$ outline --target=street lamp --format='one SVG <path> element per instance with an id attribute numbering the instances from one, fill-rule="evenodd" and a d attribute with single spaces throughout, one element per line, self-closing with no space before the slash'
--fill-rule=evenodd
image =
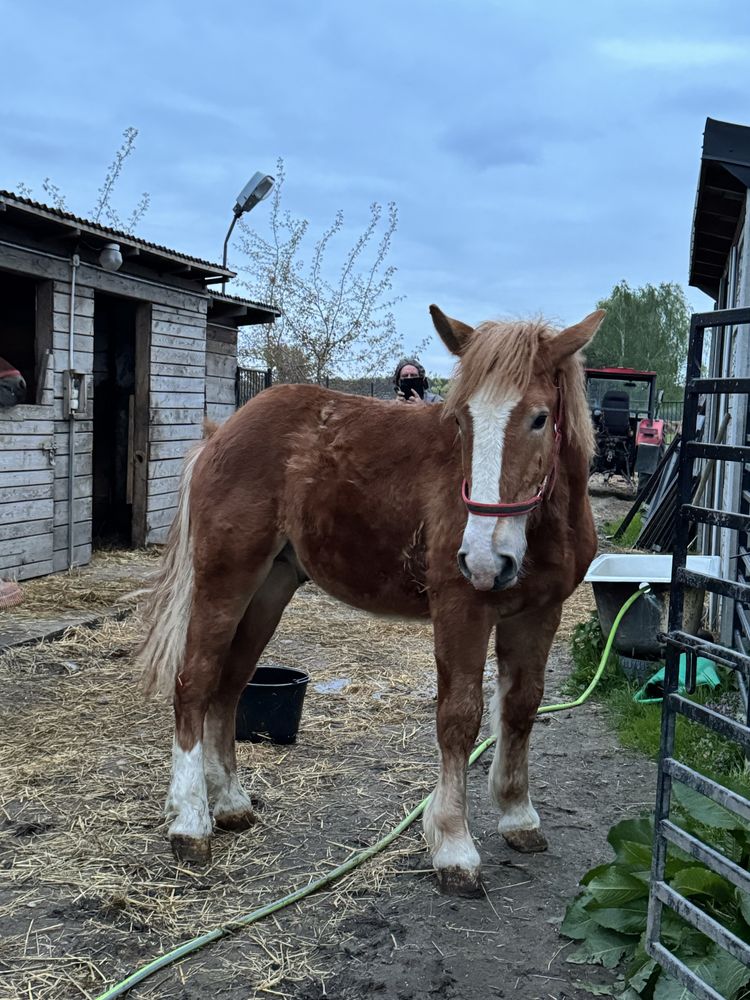
<path id="1" fill-rule="evenodd" d="M 247 183 L 238 196 L 233 211 L 233 217 L 224 241 L 223 254 L 223 266 L 226 270 L 227 263 L 228 243 L 235 224 L 241 215 L 252 210 L 257 204 L 269 195 L 274 183 L 274 178 L 257 171 Z M 222 293 L 225 288 L 226 281 L 225 278 L 222 282 Z"/>

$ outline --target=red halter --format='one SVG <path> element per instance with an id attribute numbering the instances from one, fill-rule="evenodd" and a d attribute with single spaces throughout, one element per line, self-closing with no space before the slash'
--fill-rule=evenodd
<path id="1" fill-rule="evenodd" d="M 558 403 L 557 412 L 554 424 L 554 442 L 552 462 L 550 470 L 541 483 L 536 494 L 528 500 L 509 503 L 486 504 L 470 499 L 469 487 L 465 477 L 462 483 L 462 498 L 469 512 L 478 516 L 501 518 L 525 515 L 539 507 L 546 496 L 551 497 L 557 478 L 562 437 L 562 429 L 563 407 L 562 392 L 558 386 Z"/>

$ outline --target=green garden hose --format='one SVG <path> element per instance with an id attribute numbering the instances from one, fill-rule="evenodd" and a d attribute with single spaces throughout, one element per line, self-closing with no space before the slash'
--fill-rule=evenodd
<path id="1" fill-rule="evenodd" d="M 204 934 L 191 939 L 169 952 L 153 960 L 98 996 L 95 1000 L 112 1000 L 123 995 L 139 983 L 164 968 L 210 943 L 253 924 L 278 911 L 300 901 L 344 876 L 382 851 L 404 832 L 423 812 L 429 800 L 428 795 L 396 826 L 378 842 L 355 855 L 325 875 L 309 884 L 241 917 L 223 924 Z M 606 668 L 616 633 L 622 619 L 634 602 L 650 589 L 642 584 L 640 589 L 632 594 L 625 602 L 615 618 L 596 671 L 590 683 L 578 698 L 570 702 L 544 706 L 539 709 L 538 715 L 574 709 L 586 702 L 593 692 Z M 492 736 L 477 746 L 469 757 L 469 765 L 473 764 L 495 741 L 496 737 Z"/>

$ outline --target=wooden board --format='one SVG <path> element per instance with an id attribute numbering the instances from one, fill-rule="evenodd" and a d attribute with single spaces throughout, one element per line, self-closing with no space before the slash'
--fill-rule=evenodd
<path id="1" fill-rule="evenodd" d="M 81 335 L 87 338 L 93 339 L 94 331 L 94 320 L 93 315 L 82 315 L 77 309 L 73 319 L 73 329 L 74 335 Z M 66 340 L 65 346 L 67 350 L 67 339 L 69 335 L 70 323 L 70 319 L 67 309 L 63 312 L 54 312 L 52 315 L 53 329 L 57 334 L 65 336 Z"/>
<path id="2" fill-rule="evenodd" d="M 0 473 L 9 472 L 36 471 L 42 471 L 50 469 L 50 463 L 46 454 L 38 448 L 34 450 L 11 450 L 5 449 L 0 451 Z"/>
<path id="3" fill-rule="evenodd" d="M 82 566 L 87 564 L 91 561 L 92 551 L 92 547 L 91 542 L 74 546 L 73 555 L 73 566 Z M 67 544 L 63 547 L 56 550 L 53 555 L 53 571 L 56 572 L 68 569 L 67 559 L 68 557 Z"/>
<path id="4" fill-rule="evenodd" d="M 152 395 L 162 393 L 168 394 L 181 393 L 204 393 L 204 385 L 205 379 L 202 371 L 198 377 L 182 377 L 175 375 L 152 374 L 150 380 L 150 390 Z"/>
<path id="5" fill-rule="evenodd" d="M 235 355 L 238 337 L 237 329 L 225 327 L 209 323 L 207 326 L 207 345 L 212 342 L 224 345 L 232 345 Z"/>
<path id="6" fill-rule="evenodd" d="M 176 510 L 178 493 L 176 487 L 168 492 L 157 494 L 151 494 L 149 497 L 149 511 L 152 513 L 165 509 Z M 160 481 L 154 481 L 153 485 L 159 482 L 165 482 L 165 479 Z"/>
<path id="7" fill-rule="evenodd" d="M 183 331 L 182 333 L 173 332 L 169 333 L 156 330 L 152 331 L 152 343 L 154 347 L 157 347 L 169 349 L 173 348 L 203 354 L 205 353 L 205 341 L 201 339 L 188 336 L 186 336 L 183 327 L 177 327 L 174 329 Z"/>
<path id="8" fill-rule="evenodd" d="M 76 522 L 91 521 L 92 517 L 92 498 L 89 496 L 74 500 L 74 514 Z M 54 508 L 54 516 L 53 520 L 55 528 L 67 524 L 68 522 L 68 511 L 69 503 L 67 499 L 64 500 L 56 500 Z"/>
<path id="9" fill-rule="evenodd" d="M 192 424 L 198 426 L 202 425 L 204 414 L 203 405 L 199 407 L 187 408 L 161 409 L 151 408 L 149 415 L 149 420 L 152 425 Z"/>
<path id="10" fill-rule="evenodd" d="M 89 473 L 88 475 L 75 475 L 73 485 L 74 500 L 92 496 L 93 482 L 92 477 Z M 56 502 L 65 501 L 68 499 L 68 488 L 67 477 L 63 478 L 61 477 L 54 480 L 54 497 Z"/>
<path id="11" fill-rule="evenodd" d="M 13 524 L 6 524 L 0 525 L 0 551 L 2 551 L 2 545 L 10 540 L 19 539 L 40 535 L 47 535 L 52 531 L 53 527 L 52 516 L 38 520 L 29 521 Z"/>
<path id="12" fill-rule="evenodd" d="M 147 544 L 164 544 L 167 540 L 169 529 L 166 525 L 163 527 L 157 528 L 150 530 L 147 536 Z"/>
<path id="13" fill-rule="evenodd" d="M 179 475 L 165 475 L 160 478 L 156 478 L 149 480 L 148 488 L 149 504 L 153 497 L 160 495 L 165 495 L 176 494 L 179 488 L 180 480 Z"/>
<path id="14" fill-rule="evenodd" d="M 149 451 L 149 456 L 152 463 L 159 460 L 177 458 L 183 459 L 195 442 L 194 440 L 181 440 L 162 441 L 152 441 Z"/>
<path id="15" fill-rule="evenodd" d="M 175 507 L 161 509 L 153 511 L 149 511 L 148 519 L 149 532 L 156 528 L 164 527 L 169 528 L 175 516 L 177 508 Z"/>
<path id="16" fill-rule="evenodd" d="M 92 536 L 92 521 L 74 523 L 74 546 L 83 545 L 90 545 Z M 68 529 L 67 525 L 55 526 L 53 530 L 54 540 L 54 551 L 68 548 Z"/>
<path id="17" fill-rule="evenodd" d="M 172 441 L 187 441 L 194 443 L 196 439 L 201 438 L 203 431 L 203 419 L 199 423 L 191 424 L 165 424 L 153 425 L 150 430 L 150 436 L 152 445 L 157 442 Z"/>
<path id="18" fill-rule="evenodd" d="M 149 463 L 149 481 L 167 477 L 179 476 L 182 470 L 183 462 L 183 458 L 178 459 L 170 459 L 153 461 Z"/>
<path id="19" fill-rule="evenodd" d="M 220 355 L 211 353 L 207 353 L 206 360 L 206 375 L 224 377 L 235 381 L 237 369 L 237 362 L 235 354 L 225 355 Z"/>
<path id="20" fill-rule="evenodd" d="M 179 392 L 167 391 L 151 391 L 150 396 L 150 401 L 151 409 L 194 408 L 203 411 L 204 399 L 204 395 L 203 386 L 201 386 L 201 392 L 191 392 L 183 391 Z"/>
<path id="21" fill-rule="evenodd" d="M 44 497 L 32 499 L 23 499 L 19 498 L 14 502 L 0 504 L 0 534 L 6 526 L 16 524 L 22 527 L 34 521 L 47 520 L 53 517 L 54 500 L 48 495 Z"/>
<path id="22" fill-rule="evenodd" d="M 45 482 L 38 484 L 25 484 L 9 488 L 0 486 L 0 505 L 20 503 L 24 501 L 43 500 L 47 499 L 50 495 L 49 483 L 45 479 Z"/>
<path id="23" fill-rule="evenodd" d="M 54 312 L 68 316 L 70 307 L 70 296 L 69 292 L 60 291 L 60 283 L 55 283 L 55 287 L 53 303 Z M 93 296 L 87 297 L 82 297 L 77 288 L 75 312 L 77 316 L 85 316 L 94 318 L 94 300 Z"/>

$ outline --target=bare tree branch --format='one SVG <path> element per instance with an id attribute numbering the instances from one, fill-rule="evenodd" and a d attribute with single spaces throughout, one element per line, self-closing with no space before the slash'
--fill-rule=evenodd
<path id="1" fill-rule="evenodd" d="M 382 206 L 373 202 L 367 224 L 344 256 L 334 281 L 326 276 L 336 271 L 329 264 L 336 240 L 344 230 L 344 216 L 340 210 L 312 247 L 309 266 L 302 259 L 303 244 L 309 228 L 308 222 L 282 211 L 282 191 L 286 176 L 282 160 L 277 163 L 277 181 L 267 220 L 269 239 L 264 239 L 252 224 L 241 221 L 238 245 L 245 257 L 243 284 L 257 296 L 271 302 L 283 312 L 274 326 L 253 329 L 241 338 L 241 356 L 275 369 L 280 380 L 304 372 L 306 378 L 321 381 L 327 377 L 378 375 L 404 352 L 403 341 L 396 328 L 392 307 L 401 299 L 391 294 L 396 268 L 386 263 L 398 221 L 396 206 L 391 202 L 384 220 Z M 385 226 L 375 246 L 373 241 Z"/>

